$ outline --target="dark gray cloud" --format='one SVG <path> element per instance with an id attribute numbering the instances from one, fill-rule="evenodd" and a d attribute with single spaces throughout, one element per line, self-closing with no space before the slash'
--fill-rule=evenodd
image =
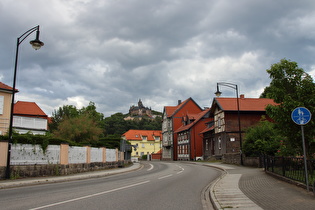
<path id="1" fill-rule="evenodd" d="M 169 1 L 141 0 L 102 0 L 98 1 L 86 0 L 73 0 L 69 1 L 55 0 L 48 1 L 34 0 L 20 0 L 16 1 L 2 0 L 0 4 L 0 25 L 3 30 L 0 31 L 0 81 L 12 86 L 16 38 L 30 28 L 39 24 L 41 28 L 41 39 L 46 45 L 38 51 L 31 49 L 28 43 L 35 35 L 30 35 L 20 47 L 20 55 L 17 82 L 17 87 L 20 91 L 17 95 L 17 100 L 33 101 L 39 104 L 48 115 L 55 109 L 63 105 L 87 106 L 90 100 L 95 102 L 98 110 L 108 116 L 117 112 L 125 112 L 141 98 L 144 104 L 160 111 L 167 105 L 176 105 L 177 101 L 192 97 L 201 107 L 210 105 L 217 82 L 230 82 L 238 84 L 241 93 L 248 97 L 258 97 L 270 81 L 265 70 L 283 58 L 292 59 L 313 76 L 315 75 L 314 55 L 315 51 L 315 2 L 311 0 L 294 1 L 248 0 L 230 1 L 226 0 L 214 1 L 202 0 L 198 1 L 180 0 Z M 235 96 L 233 90 L 223 89 L 225 96 Z"/>

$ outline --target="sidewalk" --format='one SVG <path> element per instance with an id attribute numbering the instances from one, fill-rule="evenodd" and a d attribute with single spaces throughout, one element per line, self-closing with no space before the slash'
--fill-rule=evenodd
<path id="1" fill-rule="evenodd" d="M 137 170 L 142 167 L 140 163 L 132 163 L 134 164 L 128 167 L 111 169 L 110 169 L 98 171 L 87 172 L 83 173 L 73 174 L 65 176 L 40 177 L 30 178 L 11 180 L 0 180 L 0 189 L 13 187 L 26 186 L 40 184 L 46 183 L 65 182 L 63 181 L 77 180 L 91 178 L 103 177 L 105 176 L 123 173 L 131 171 Z"/>
<path id="2" fill-rule="evenodd" d="M 234 208 L 250 210 L 259 210 L 263 209 L 268 210 L 298 210 L 315 209 L 315 197 L 313 192 L 307 192 L 306 190 L 289 183 L 279 180 L 265 173 L 262 169 L 218 163 L 199 163 L 204 165 L 219 168 L 224 171 L 223 172 L 222 176 L 213 183 L 209 189 L 210 199 L 214 205 L 215 209 L 234 209 Z"/>

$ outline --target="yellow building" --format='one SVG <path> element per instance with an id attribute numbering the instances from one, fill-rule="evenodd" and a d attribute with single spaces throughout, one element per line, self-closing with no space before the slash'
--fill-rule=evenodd
<path id="1" fill-rule="evenodd" d="M 0 135 L 5 135 L 7 132 L 9 127 L 10 121 L 11 106 L 12 96 L 12 92 L 13 88 L 1 82 L 0 83 Z M 16 92 L 18 92 L 17 89 Z"/>
<path id="2" fill-rule="evenodd" d="M 128 131 L 122 135 L 122 139 L 126 140 L 127 141 L 133 145 L 137 145 L 136 152 L 133 148 L 131 155 L 132 157 L 136 157 L 140 158 L 144 155 L 154 154 L 160 151 L 161 148 L 162 136 L 161 130 L 130 130 Z"/>

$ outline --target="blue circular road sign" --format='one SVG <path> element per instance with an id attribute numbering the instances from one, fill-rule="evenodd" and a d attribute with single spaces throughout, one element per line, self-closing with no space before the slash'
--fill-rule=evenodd
<path id="1" fill-rule="evenodd" d="M 294 109 L 291 114 L 291 117 L 294 122 L 299 125 L 304 125 L 308 123 L 311 119 L 311 114 L 309 110 L 307 108 L 303 107 L 298 107 Z"/>

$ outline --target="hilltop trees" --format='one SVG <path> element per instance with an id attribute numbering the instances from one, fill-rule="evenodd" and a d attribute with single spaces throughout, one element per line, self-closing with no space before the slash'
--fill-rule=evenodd
<path id="1" fill-rule="evenodd" d="M 161 116 L 154 119 L 145 118 L 130 120 L 123 120 L 127 115 L 120 113 L 116 113 L 105 119 L 103 114 L 96 111 L 96 105 L 91 101 L 88 106 L 78 109 L 72 105 L 64 105 L 53 112 L 52 119 L 49 128 L 54 137 L 69 140 L 73 142 L 114 148 L 118 145 L 121 138 L 121 135 L 130 129 L 149 130 L 160 130 L 162 122 Z"/>

